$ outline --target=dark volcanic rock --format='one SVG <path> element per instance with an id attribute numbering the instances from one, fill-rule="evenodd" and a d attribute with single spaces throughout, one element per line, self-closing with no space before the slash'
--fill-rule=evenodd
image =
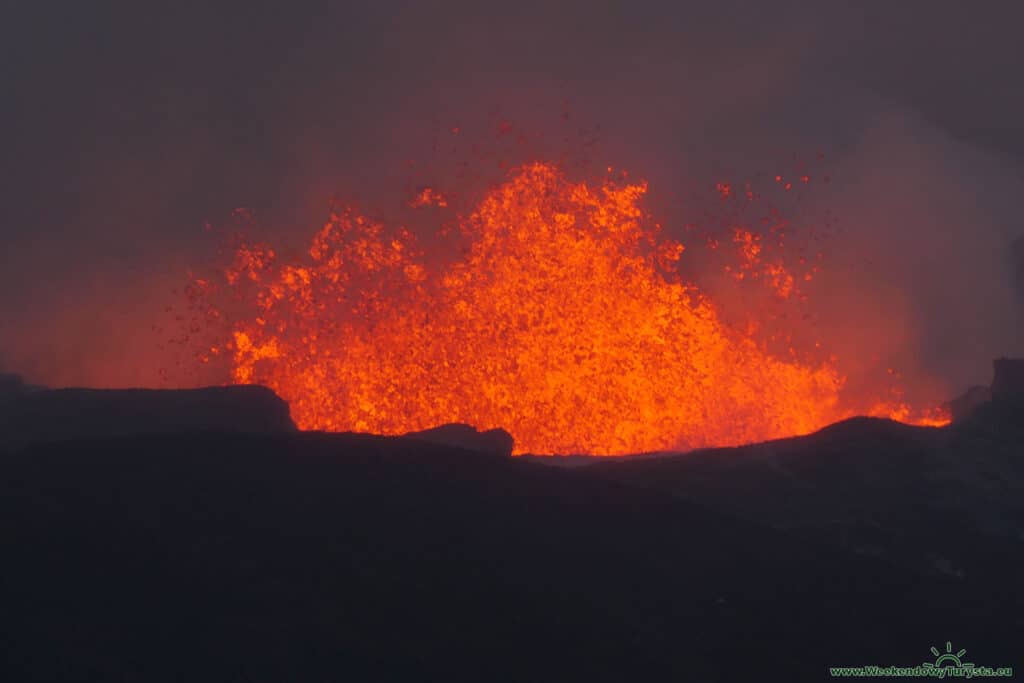
<path id="1" fill-rule="evenodd" d="M 992 398 L 996 401 L 1010 401 L 1019 402 L 1024 401 L 1024 359 L 999 358 L 993 361 L 994 369 L 994 376 L 992 384 Z"/>
<path id="2" fill-rule="evenodd" d="M 991 389 L 988 387 L 977 385 L 971 387 L 962 394 L 950 401 L 947 405 L 951 418 L 953 422 L 960 422 L 970 417 L 978 407 L 990 401 L 992 397 Z"/>
<path id="3" fill-rule="evenodd" d="M 944 429 L 915 427 L 881 419 L 853 418 L 807 436 L 733 448 L 714 449 L 653 458 L 598 461 L 585 470 L 631 485 L 660 490 L 733 514 L 858 553 L 882 557 L 915 569 L 1001 584 L 1024 601 L 1024 585 L 1016 577 L 1024 574 L 1024 463 L 1020 417 L 1014 405 L 994 401 L 979 405 L 968 419 Z"/>
<path id="4" fill-rule="evenodd" d="M 0 373 L 0 400 L 10 397 L 19 396 L 25 391 L 25 386 L 21 377 L 17 375 L 5 373 Z"/>
<path id="5" fill-rule="evenodd" d="M 992 420 L 996 415 L 1024 417 L 1024 359 L 998 358 L 993 361 L 993 380 L 990 387 L 975 385 L 946 404 L 951 416 L 953 423 L 962 423 L 971 419 L 980 412 L 985 413 L 980 419 L 984 422 Z M 991 403 L 998 404 L 992 407 Z"/>
<path id="6" fill-rule="evenodd" d="M 287 404 L 269 389 L 258 386 L 229 386 L 194 389 L 166 390 L 135 389 L 121 390 L 93 389 L 61 389 L 17 392 L 6 400 L 0 413 L 0 446 L 15 447 L 37 442 L 116 436 L 203 432 L 275 433 L 295 431 Z"/>
<path id="7" fill-rule="evenodd" d="M 478 452 L 506 457 L 510 457 L 514 446 L 513 436 L 503 429 L 496 429 L 480 432 L 474 427 L 466 424 L 446 424 L 431 429 L 405 434 L 403 438 L 409 438 L 436 444 L 452 446 Z"/>
<path id="8" fill-rule="evenodd" d="M 574 681 L 828 681 L 828 665 L 914 663 L 927 655 L 927 645 L 950 634 L 985 665 L 1014 665 L 1019 659 L 1023 620 L 1018 605 L 991 576 L 921 576 L 872 557 L 851 555 L 761 524 L 726 516 L 667 494 L 607 481 L 586 468 L 565 470 L 408 439 L 346 434 L 299 433 L 269 436 L 212 434 L 46 443 L 0 458 L 0 681 L 526 681 L 568 683 Z"/>

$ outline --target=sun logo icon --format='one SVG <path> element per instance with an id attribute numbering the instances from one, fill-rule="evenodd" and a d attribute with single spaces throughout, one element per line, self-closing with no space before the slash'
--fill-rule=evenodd
<path id="1" fill-rule="evenodd" d="M 927 662 L 923 664 L 924 668 L 930 669 L 949 668 L 974 668 L 974 663 L 962 662 L 961 658 L 966 654 L 966 649 L 960 649 L 955 655 L 952 650 L 951 641 L 945 642 L 945 652 L 941 653 L 936 647 L 932 646 L 930 649 L 931 653 L 936 657 L 934 663 Z"/>

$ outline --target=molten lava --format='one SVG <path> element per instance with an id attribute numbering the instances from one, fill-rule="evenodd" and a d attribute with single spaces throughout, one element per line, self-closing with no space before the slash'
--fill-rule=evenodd
<path id="1" fill-rule="evenodd" d="M 681 275 L 679 264 L 685 245 L 662 236 L 657 225 L 649 226 L 638 206 L 647 186 L 606 180 L 591 184 L 571 181 L 554 165 L 536 163 L 515 169 L 454 225 L 466 246 L 458 260 L 431 267 L 410 231 L 392 230 L 349 209 L 338 208 L 301 258 L 286 263 L 268 245 L 241 245 L 226 273 L 227 284 L 250 308 L 231 323 L 230 336 L 210 350 L 230 357 L 233 382 L 266 384 L 290 403 L 293 418 L 301 428 L 397 434 L 452 422 L 469 423 L 481 429 L 503 427 L 515 437 L 516 452 L 616 454 L 737 444 L 806 433 L 858 412 L 909 419 L 911 411 L 903 404 L 844 405 L 840 395 L 844 382 L 834 359 L 816 362 L 769 352 L 752 331 L 727 326 L 715 305 Z M 763 262 L 758 237 L 736 230 L 742 261 L 732 272 L 739 279 L 756 272 L 777 297 L 789 298 L 794 290 L 794 277 L 780 264 Z M 410 207 L 446 207 L 445 196 L 427 187 L 414 196 Z"/>

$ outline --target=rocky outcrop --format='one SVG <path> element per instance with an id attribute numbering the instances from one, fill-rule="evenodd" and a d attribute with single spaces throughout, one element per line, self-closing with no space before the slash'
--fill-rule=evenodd
<path id="1" fill-rule="evenodd" d="M 494 429 L 482 432 L 469 425 L 463 424 L 447 424 L 417 432 L 410 432 L 402 437 L 432 443 L 456 447 L 477 452 L 504 457 L 511 457 L 514 443 L 513 437 L 506 431 L 502 429 Z"/>
<path id="2" fill-rule="evenodd" d="M 26 389 L 25 385 L 21 377 L 17 375 L 5 373 L 0 373 L 0 401 L 9 398 L 21 395 Z"/>
<path id="3" fill-rule="evenodd" d="M 193 389 L 159 390 L 143 389 L 57 389 L 30 391 L 13 390 L 7 393 L 0 414 L 0 446 L 14 447 L 40 442 L 118 436 L 212 432 L 243 433 L 282 433 L 295 431 L 288 404 L 267 388 L 258 386 L 228 386 Z"/>
<path id="4" fill-rule="evenodd" d="M 999 415 L 1006 416 L 1019 410 L 1024 401 L 1024 359 L 1008 358 L 993 359 L 993 379 L 990 387 L 978 385 L 971 387 L 963 393 L 945 404 L 954 423 L 962 423 L 981 414 L 983 419 Z"/>
<path id="5" fill-rule="evenodd" d="M 992 397 L 991 388 L 979 385 L 971 387 L 961 395 L 951 400 L 945 406 L 948 410 L 951 418 L 954 423 L 960 422 L 970 417 L 978 407 L 990 401 Z"/>
<path id="6" fill-rule="evenodd" d="M 994 376 L 992 384 L 992 399 L 997 402 L 1004 401 L 1011 401 L 1016 402 L 1024 400 L 1024 359 L 1008 358 L 994 359 Z"/>

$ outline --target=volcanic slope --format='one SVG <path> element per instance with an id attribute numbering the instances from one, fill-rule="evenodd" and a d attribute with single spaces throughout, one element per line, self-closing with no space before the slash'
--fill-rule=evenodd
<path id="1" fill-rule="evenodd" d="M 0 580 L 0 680 L 82 680 L 532 680 L 822 680 L 829 665 L 921 662 L 929 645 L 952 637 L 980 661 L 1002 665 L 1018 654 L 1022 615 L 1000 597 L 953 576 L 928 575 L 714 511 L 666 492 L 613 481 L 591 468 L 564 469 L 409 439 L 342 434 L 140 436 L 41 444 L 0 456 L 0 541 L 5 552 Z"/>
<path id="2" fill-rule="evenodd" d="M 913 427 L 882 419 L 856 418 L 832 425 L 812 435 L 739 447 L 660 456 L 618 459 L 578 458 L 573 462 L 591 473 L 632 486 L 670 494 L 733 515 L 858 554 L 881 557 L 917 571 L 954 577 L 959 581 L 988 587 L 1024 604 L 1024 480 L 1024 405 L 988 402 L 965 421 L 943 429 Z"/>

